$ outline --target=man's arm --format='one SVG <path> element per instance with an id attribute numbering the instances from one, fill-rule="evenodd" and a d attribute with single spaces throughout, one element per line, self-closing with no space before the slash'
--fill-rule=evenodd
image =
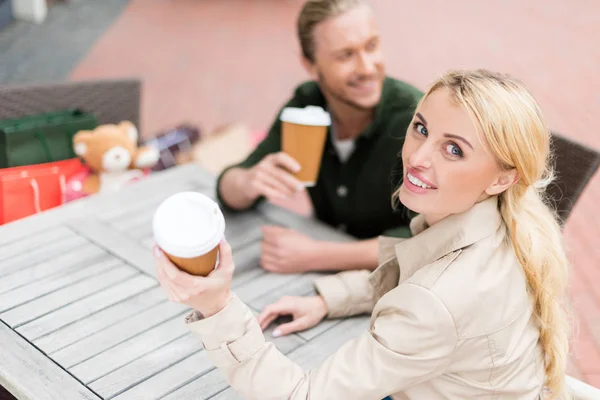
<path id="1" fill-rule="evenodd" d="M 306 106 L 302 102 L 297 90 L 293 98 L 287 102 L 277 115 L 275 120 L 270 128 L 267 136 L 248 157 L 244 161 L 225 170 L 218 179 L 217 184 L 217 199 L 226 207 L 237 210 L 244 210 L 251 207 L 262 198 L 265 193 L 257 193 L 256 188 L 251 188 L 249 184 L 249 178 L 251 178 L 249 170 L 257 165 L 269 155 L 281 152 L 281 122 L 279 118 L 284 107 L 301 107 Z M 281 172 L 291 168 L 291 164 L 280 160 L 274 160 L 279 167 L 282 167 Z M 278 183 L 293 183 L 288 178 L 292 176 L 288 174 L 288 176 L 277 178 Z M 278 187 L 285 192 L 286 187 Z"/>
<path id="2" fill-rule="evenodd" d="M 247 181 L 248 169 L 241 167 L 233 167 L 224 171 L 219 180 L 217 190 L 219 199 L 230 208 L 238 210 L 248 209 L 256 202 L 257 198 L 252 197 L 247 190 Z"/>
<path id="3" fill-rule="evenodd" d="M 374 270 L 378 267 L 378 238 L 363 240 L 349 243 L 335 242 L 327 242 L 325 241 L 317 242 L 317 248 L 315 252 L 315 259 L 312 269 L 321 271 L 328 270 L 344 271 L 345 270 L 359 270 L 363 269 Z"/>
<path id="4" fill-rule="evenodd" d="M 278 226 L 262 226 L 263 236 L 260 264 L 268 271 L 276 273 L 294 273 L 310 271 L 338 271 L 363 269 L 374 270 L 378 265 L 378 251 L 379 247 L 377 238 L 347 243 L 314 240 L 306 235 L 291 229 Z"/>

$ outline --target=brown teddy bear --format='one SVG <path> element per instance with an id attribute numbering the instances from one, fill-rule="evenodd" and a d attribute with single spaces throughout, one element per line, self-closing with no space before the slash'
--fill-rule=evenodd
<path id="1" fill-rule="evenodd" d="M 99 192 L 118 190 L 129 181 L 136 180 L 144 176 L 144 169 L 153 167 L 159 159 L 159 152 L 153 147 L 137 147 L 138 132 L 134 124 L 129 121 L 124 121 L 116 125 L 110 124 L 100 125 L 92 131 L 87 130 L 79 131 L 73 138 L 74 152 L 85 161 L 91 172 L 83 181 L 81 191 L 86 194 L 91 194 Z"/>

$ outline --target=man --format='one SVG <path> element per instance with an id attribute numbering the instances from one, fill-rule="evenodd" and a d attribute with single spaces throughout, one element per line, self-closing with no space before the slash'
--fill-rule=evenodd
<path id="1" fill-rule="evenodd" d="M 353 243 L 338 243 L 318 241 L 288 229 L 270 226 L 264 227 L 261 264 L 268 271 L 286 273 L 316 270 L 375 269 L 378 264 L 378 235 L 408 236 L 409 212 L 400 205 L 392 208 L 392 195 L 395 189 L 393 171 L 401 171 L 399 153 L 415 107 L 422 94 L 419 90 L 405 83 L 386 77 L 378 29 L 373 12 L 366 2 L 359 0 L 309 0 L 303 7 L 298 20 L 298 34 L 302 50 L 302 64 L 314 80 L 300 85 L 285 107 L 321 106 L 330 112 L 332 120 L 316 186 L 305 189 L 290 172 L 299 169 L 298 163 L 281 150 L 281 124 L 278 117 L 265 139 L 245 161 L 224 171 L 217 185 L 218 197 L 225 206 L 238 210 L 248 209 L 263 198 L 276 202 L 294 196 L 300 191 L 307 190 L 316 218 L 363 240 Z"/>

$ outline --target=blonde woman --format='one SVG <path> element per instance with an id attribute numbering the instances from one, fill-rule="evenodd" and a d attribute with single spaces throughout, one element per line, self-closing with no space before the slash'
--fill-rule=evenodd
<path id="1" fill-rule="evenodd" d="M 207 278 L 191 277 L 178 270 L 157 251 L 159 279 L 171 298 L 198 310 L 188 318 L 189 327 L 201 339 L 210 357 L 226 376 L 233 387 L 248 399 L 381 399 L 388 395 L 395 399 L 521 399 L 560 398 L 564 392 L 568 339 L 568 324 L 564 306 L 567 267 L 560 230 L 550 209 L 543 203 L 541 193 L 551 174 L 547 166 L 549 155 L 549 133 L 534 98 L 520 83 L 506 76 L 484 71 L 448 72 L 431 86 L 416 111 L 402 151 L 404 178 L 395 198 L 420 215 L 411 222 L 413 238 L 392 242 L 381 239 L 381 265 L 374 273 L 350 271 L 316 281 L 319 297 L 287 298 L 266 308 L 256 321 L 249 309 L 229 291 L 233 267 L 229 245 L 221 244 L 222 264 Z M 326 316 L 333 318 L 372 312 L 370 329 L 344 346 L 314 370 L 304 372 L 264 339 L 260 330 L 281 314 L 292 314 L 295 320 L 279 329 L 281 334 L 311 327 Z"/>

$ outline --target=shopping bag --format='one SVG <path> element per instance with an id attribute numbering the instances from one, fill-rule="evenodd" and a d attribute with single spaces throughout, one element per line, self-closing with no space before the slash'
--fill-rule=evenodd
<path id="1" fill-rule="evenodd" d="M 94 129 L 97 125 L 96 117 L 92 114 L 75 109 L 26 116 L 18 119 L 0 120 L 0 168 L 23 166 L 70 159 L 75 157 L 72 142 L 72 138 L 78 131 Z"/>
<path id="2" fill-rule="evenodd" d="M 66 202 L 66 182 L 85 167 L 78 158 L 55 162 L 11 168 L 0 169 L 0 225 L 20 219 L 61 205 Z"/>

